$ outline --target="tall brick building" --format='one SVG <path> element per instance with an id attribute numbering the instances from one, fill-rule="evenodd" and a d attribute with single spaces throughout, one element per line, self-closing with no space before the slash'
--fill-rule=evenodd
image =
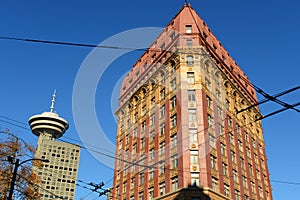
<path id="1" fill-rule="evenodd" d="M 199 199 L 206 195 L 213 200 L 246 199 L 271 200 L 272 196 L 261 121 L 257 120 L 261 115 L 258 107 L 249 107 L 257 102 L 255 91 L 247 77 L 218 40 L 212 33 L 209 28 L 190 5 L 184 5 L 149 48 L 133 66 L 128 75 L 124 78 L 120 94 L 119 108 L 116 112 L 118 119 L 118 126 L 115 171 L 112 199 L 180 199 L 180 194 L 186 199 Z M 195 186 L 201 187 L 202 195 L 194 189 L 187 190 Z"/>

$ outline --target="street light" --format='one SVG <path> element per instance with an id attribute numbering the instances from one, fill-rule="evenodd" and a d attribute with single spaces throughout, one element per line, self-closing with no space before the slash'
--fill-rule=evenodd
<path id="1" fill-rule="evenodd" d="M 20 166 L 25 163 L 29 161 L 37 160 L 47 163 L 49 163 L 49 160 L 47 159 L 38 159 L 32 158 L 34 159 L 28 159 L 21 162 L 19 162 L 21 161 L 17 158 L 15 162 L 13 162 L 14 158 L 10 156 L 7 157 L 9 162 L 13 164 L 14 164 L 14 168 L 12 180 L 10 185 L 10 189 L 9 193 L 8 200 L 12 200 L 13 193 L 16 179 L 18 168 Z"/>

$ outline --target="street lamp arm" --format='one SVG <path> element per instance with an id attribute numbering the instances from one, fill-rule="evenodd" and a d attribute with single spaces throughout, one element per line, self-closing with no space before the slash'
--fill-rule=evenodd
<path id="1" fill-rule="evenodd" d="M 29 161 L 37 160 L 41 160 L 40 161 L 49 163 L 49 160 L 47 159 L 41 159 L 33 158 L 25 160 L 21 162 L 19 162 L 21 161 L 17 158 L 15 162 L 11 162 L 13 161 L 13 158 L 10 156 L 8 156 L 8 161 L 9 161 L 13 164 L 15 165 L 14 168 L 12 180 L 10 185 L 10 189 L 9 193 L 8 200 L 12 200 L 13 193 L 14 189 L 15 181 L 16 181 L 16 177 L 18 169 L 18 167 L 25 163 Z"/>
<path id="2" fill-rule="evenodd" d="M 33 159 L 28 159 L 23 161 L 18 164 L 18 166 L 19 166 L 29 161 L 35 161 L 33 160 L 41 161 L 47 163 L 51 162 L 47 159 L 43 159 L 31 158 Z"/>

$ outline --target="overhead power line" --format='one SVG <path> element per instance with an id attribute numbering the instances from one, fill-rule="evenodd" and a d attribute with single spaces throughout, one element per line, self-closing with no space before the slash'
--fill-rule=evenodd
<path id="1" fill-rule="evenodd" d="M 237 114 L 244 111 L 257 106 L 267 102 L 271 100 L 270 98 L 266 98 L 262 100 L 255 104 L 249 106 L 245 108 L 238 111 Z M 272 98 L 277 98 L 284 95 L 294 91 L 300 89 L 300 86 L 296 86 L 298 87 L 294 87 L 288 90 L 286 90 L 280 93 L 273 95 Z"/>
<path id="2" fill-rule="evenodd" d="M 90 44 L 80 43 L 64 42 L 58 41 L 42 40 L 36 39 L 20 38 L 14 37 L 0 36 L 0 39 L 5 40 L 11 40 L 27 42 L 38 43 L 51 44 L 56 45 L 75 46 L 79 47 L 98 48 L 111 49 L 124 50 L 128 50 L 145 51 L 151 49 L 149 48 L 136 48 L 126 47 L 112 46 L 100 45 Z"/>

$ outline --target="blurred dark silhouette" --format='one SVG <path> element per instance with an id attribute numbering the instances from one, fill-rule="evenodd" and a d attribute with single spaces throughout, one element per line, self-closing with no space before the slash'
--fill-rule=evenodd
<path id="1" fill-rule="evenodd" d="M 174 199 L 175 200 L 211 200 L 211 199 L 206 193 L 205 195 L 202 188 L 197 186 L 190 185 L 186 188 L 183 188 L 180 192 Z"/>
<path id="2" fill-rule="evenodd" d="M 202 188 L 197 186 L 190 185 L 186 188 L 183 188 L 179 190 L 176 194 L 167 195 L 161 198 L 161 199 L 168 200 L 211 200 L 211 199 L 206 193 L 205 195 Z M 158 199 L 160 199 L 159 197 Z"/>

